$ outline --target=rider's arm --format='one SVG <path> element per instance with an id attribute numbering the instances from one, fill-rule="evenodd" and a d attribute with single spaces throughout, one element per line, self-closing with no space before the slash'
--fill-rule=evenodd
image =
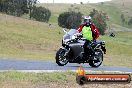
<path id="1" fill-rule="evenodd" d="M 84 25 L 80 25 L 78 29 L 77 29 L 79 33 L 82 32 L 82 29 Z"/>
<path id="2" fill-rule="evenodd" d="M 99 38 L 100 32 L 99 34 L 99 30 L 95 25 L 95 31 L 96 35 L 95 39 Z"/>
<path id="3" fill-rule="evenodd" d="M 98 28 L 93 24 L 91 24 L 91 28 L 93 33 L 94 33 L 94 40 L 96 40 L 98 38 L 100 34 Z"/>

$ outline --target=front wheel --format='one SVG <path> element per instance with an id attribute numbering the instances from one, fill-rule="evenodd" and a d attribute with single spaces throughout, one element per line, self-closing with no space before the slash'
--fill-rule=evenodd
<path id="1" fill-rule="evenodd" d="M 68 62 L 68 61 L 65 54 L 66 54 L 66 50 L 61 48 L 57 51 L 56 56 L 56 62 L 59 66 L 63 66 L 67 64 Z"/>
<path id="2" fill-rule="evenodd" d="M 94 59 L 89 61 L 89 65 L 92 67 L 98 67 L 102 64 L 103 60 L 103 52 L 100 50 L 96 50 L 95 52 Z"/>

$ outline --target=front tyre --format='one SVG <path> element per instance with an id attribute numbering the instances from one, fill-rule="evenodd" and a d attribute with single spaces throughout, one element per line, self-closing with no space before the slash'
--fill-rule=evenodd
<path id="1" fill-rule="evenodd" d="M 56 55 L 55 60 L 56 58 L 56 62 L 59 66 L 63 66 L 67 64 L 68 62 L 68 61 L 65 54 L 66 54 L 66 50 L 61 48 L 57 51 Z"/>
<path id="2" fill-rule="evenodd" d="M 94 59 L 89 61 L 89 65 L 92 67 L 96 67 L 96 68 L 100 66 L 102 64 L 103 60 L 103 52 L 100 50 L 96 50 L 95 54 Z"/>

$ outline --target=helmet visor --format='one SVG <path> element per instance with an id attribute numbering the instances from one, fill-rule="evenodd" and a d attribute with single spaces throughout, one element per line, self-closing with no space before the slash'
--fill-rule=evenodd
<path id="1" fill-rule="evenodd" d="M 87 22 L 88 24 L 89 20 L 88 19 L 84 19 L 85 24 Z"/>

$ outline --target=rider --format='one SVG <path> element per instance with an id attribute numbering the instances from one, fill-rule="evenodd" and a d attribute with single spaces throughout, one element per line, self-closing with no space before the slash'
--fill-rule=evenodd
<path id="1" fill-rule="evenodd" d="M 96 40 L 99 36 L 100 34 L 98 28 L 90 21 L 92 20 L 90 16 L 85 16 L 83 17 L 84 21 L 79 27 L 78 29 L 77 29 L 79 33 L 82 32 L 84 38 L 86 38 L 86 40 L 83 46 L 84 48 L 84 55 L 87 55 L 90 48 L 89 49 L 89 45 L 92 41 L 96 41 Z"/>

